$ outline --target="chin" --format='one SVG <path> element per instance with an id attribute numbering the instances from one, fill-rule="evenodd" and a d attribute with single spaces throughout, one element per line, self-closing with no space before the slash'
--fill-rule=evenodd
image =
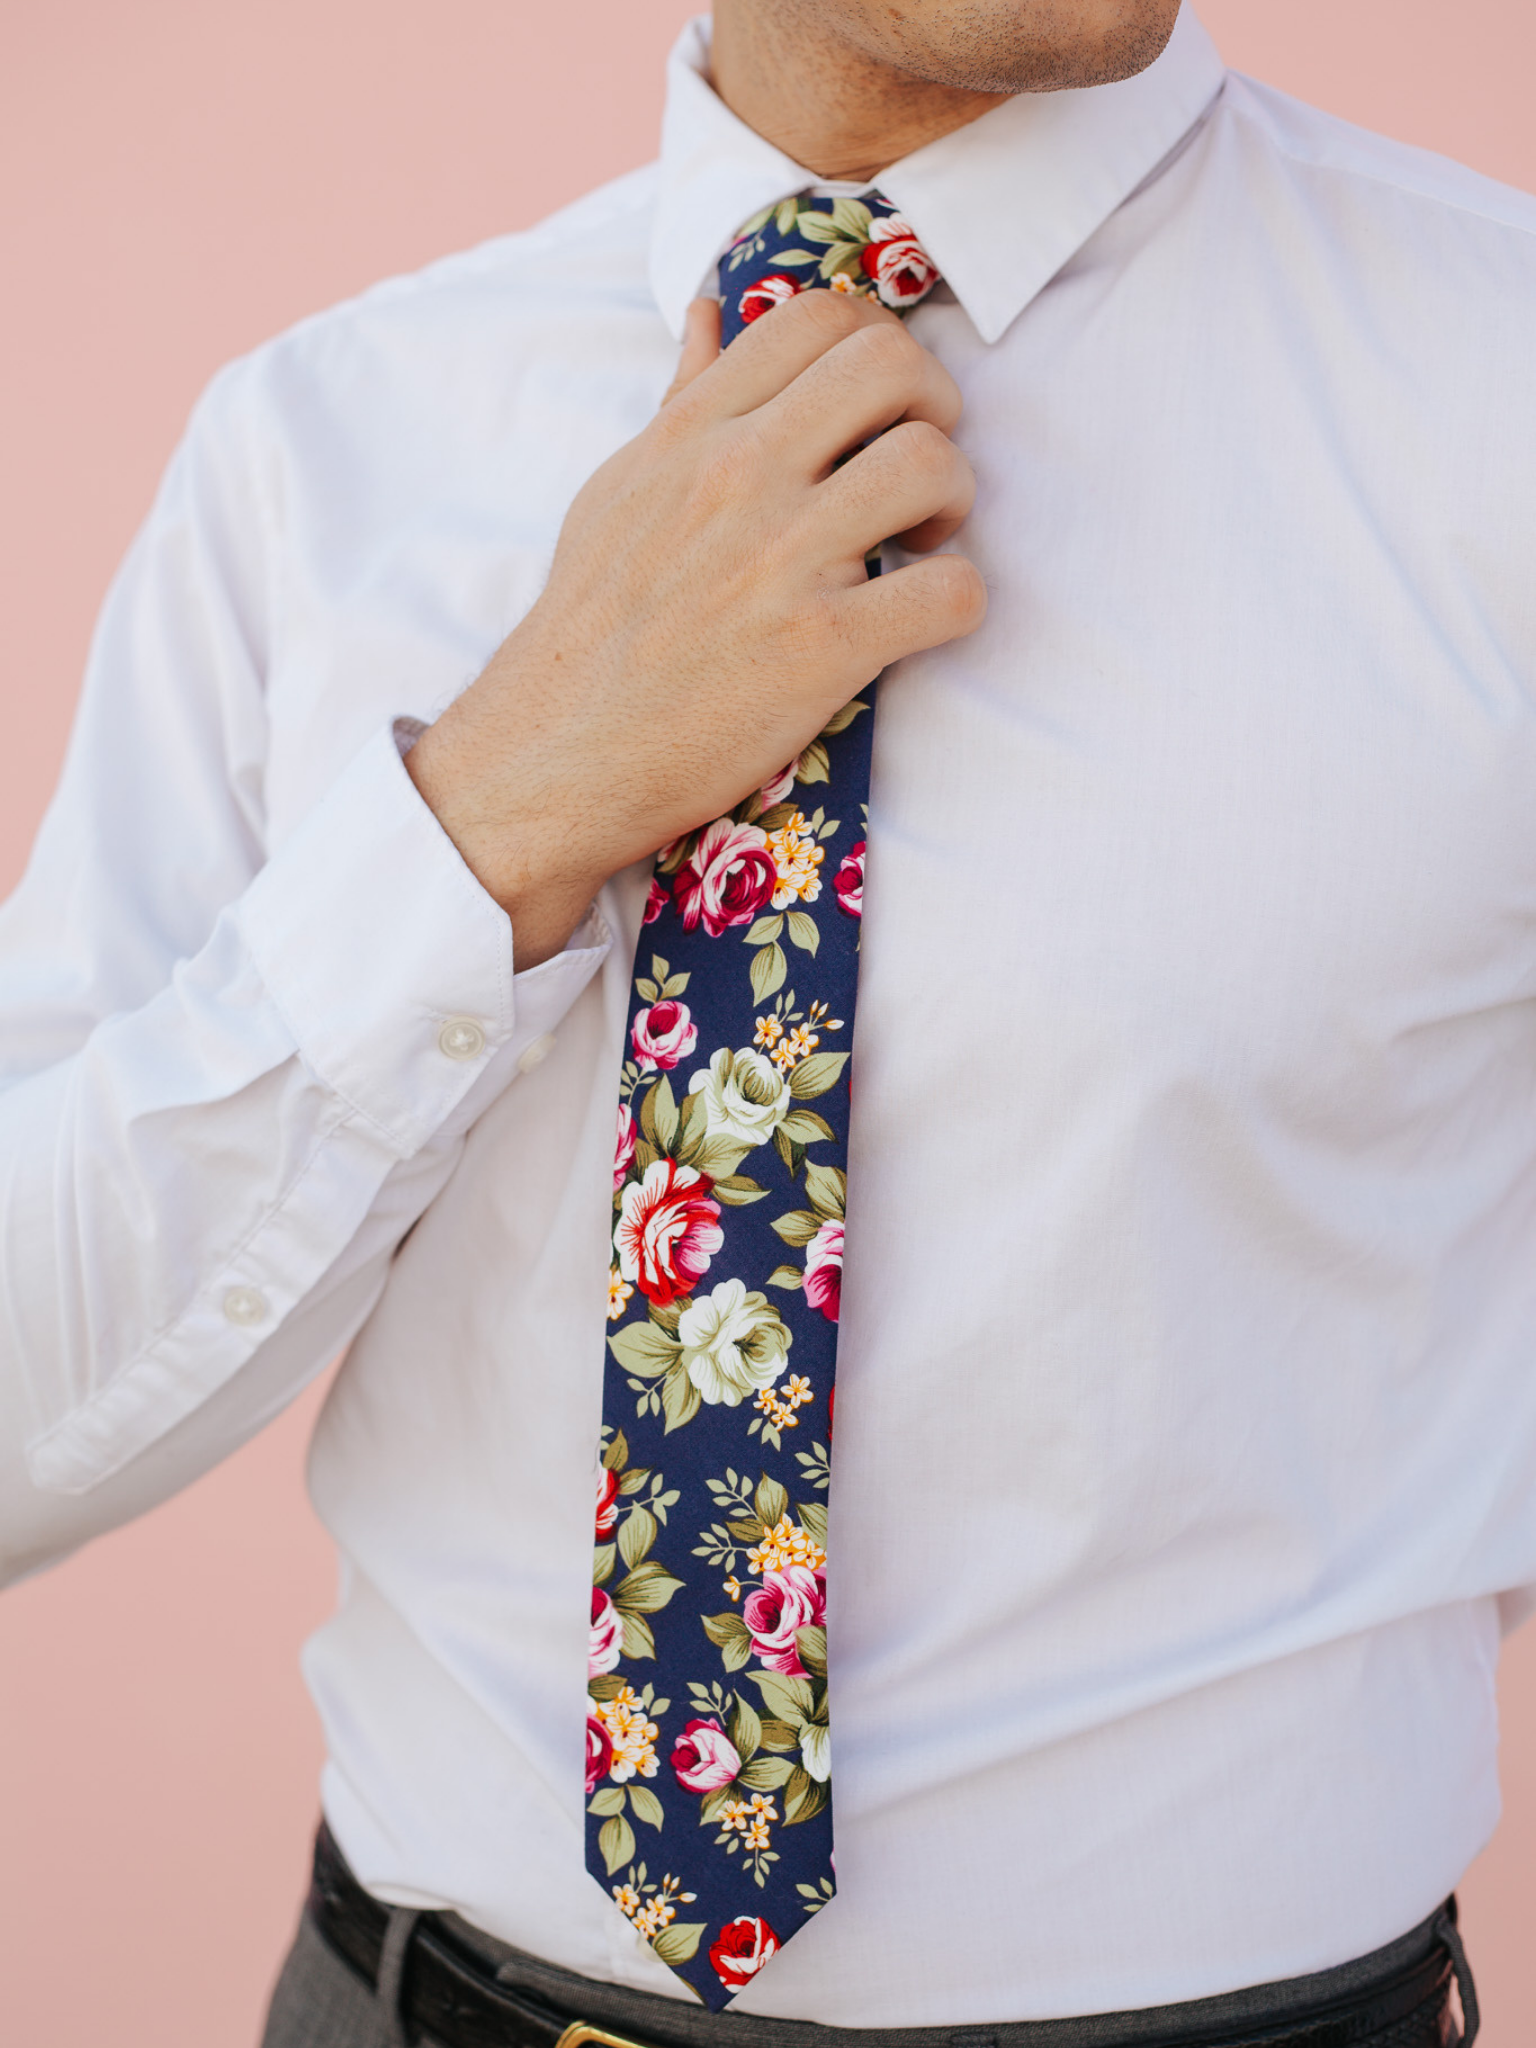
<path id="1" fill-rule="evenodd" d="M 914 0 L 901 12 L 869 0 L 833 0 L 827 13 L 844 15 L 845 24 L 869 55 L 929 84 L 988 94 L 1050 91 L 1103 84 L 1130 77 L 1147 68 L 1165 48 L 1178 16 L 1179 0 Z"/>

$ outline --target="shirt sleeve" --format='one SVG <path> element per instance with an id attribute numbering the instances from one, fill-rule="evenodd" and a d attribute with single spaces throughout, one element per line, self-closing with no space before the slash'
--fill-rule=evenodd
<path id="1" fill-rule="evenodd" d="M 451 1173 L 472 1122 L 527 1067 L 600 963 L 610 941 L 596 912 L 561 955 L 518 974 L 510 921 L 470 873 L 409 779 L 394 728 L 374 731 L 304 822 L 269 853 L 263 812 L 264 682 L 277 535 L 240 376 L 227 372 L 205 400 L 102 614 L 63 777 L 21 887 L 0 913 L 0 1581 L 36 1568 L 176 1490 L 242 1442 L 336 1355 L 379 1297 L 393 1250 Z"/>

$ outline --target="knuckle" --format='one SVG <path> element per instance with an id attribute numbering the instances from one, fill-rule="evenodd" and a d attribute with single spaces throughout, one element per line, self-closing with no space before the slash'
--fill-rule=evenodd
<path id="1" fill-rule="evenodd" d="M 937 572 L 937 581 L 941 599 L 947 610 L 966 622 L 977 624 L 986 611 L 987 596 L 983 579 L 973 563 L 962 555 L 941 555 L 934 558 L 932 566 Z"/>
<path id="2" fill-rule="evenodd" d="M 954 473 L 957 450 L 940 428 L 923 421 L 908 421 L 892 430 L 890 438 L 896 443 L 899 454 L 909 468 L 924 478 L 949 479 Z"/>
<path id="3" fill-rule="evenodd" d="M 834 594 L 829 588 L 817 592 L 795 609 L 785 623 L 787 640 L 796 658 L 807 665 L 819 667 L 843 641 L 847 628 Z"/>
<path id="4" fill-rule="evenodd" d="M 803 290 L 778 311 L 791 313 L 812 331 L 823 333 L 834 343 L 852 335 L 859 325 L 857 303 L 847 295 L 824 290 Z"/>
<path id="5" fill-rule="evenodd" d="M 925 367 L 929 397 L 936 420 L 948 432 L 952 432 L 960 420 L 963 410 L 963 397 L 953 376 L 935 359 L 930 356 Z"/>
<path id="6" fill-rule="evenodd" d="M 851 332 L 845 346 L 852 360 L 850 364 L 864 374 L 911 376 L 916 368 L 922 352 L 903 327 L 894 321 L 865 324 Z"/>
<path id="7" fill-rule="evenodd" d="M 661 451 L 669 451 L 695 436 L 699 430 L 694 408 L 683 400 L 684 388 L 674 381 L 656 415 L 645 430 L 645 438 Z"/>

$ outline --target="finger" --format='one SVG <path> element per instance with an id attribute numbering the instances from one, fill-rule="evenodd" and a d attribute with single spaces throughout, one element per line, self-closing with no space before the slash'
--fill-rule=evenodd
<path id="1" fill-rule="evenodd" d="M 691 302 L 687 310 L 681 353 L 675 376 L 661 403 L 665 406 L 716 360 L 720 353 L 720 309 L 718 300 L 700 297 Z"/>
<path id="2" fill-rule="evenodd" d="M 976 479 L 966 456 L 936 427 L 921 421 L 900 423 L 831 474 L 814 492 L 814 517 L 827 523 L 834 549 L 856 559 L 888 537 L 931 528 L 940 539 L 952 535 L 973 506 Z"/>
<path id="3" fill-rule="evenodd" d="M 897 659 L 968 635 L 982 623 L 987 611 L 987 592 L 979 572 L 963 555 L 937 555 L 829 596 L 839 631 L 854 651 L 859 671 L 872 676 Z"/>
<path id="4" fill-rule="evenodd" d="M 821 356 L 861 328 L 885 324 L 900 326 L 895 315 L 872 300 L 821 289 L 809 289 L 777 306 L 751 324 L 696 381 L 688 395 L 688 410 L 701 420 L 740 417 L 769 402 Z"/>
<path id="5" fill-rule="evenodd" d="M 809 365 L 786 389 L 758 410 L 757 425 L 770 437 L 778 462 L 792 462 L 804 473 L 823 477 L 847 451 L 903 420 L 922 421 L 949 435 L 954 430 L 963 408 L 959 389 L 950 373 L 901 326 L 880 324 L 859 328 Z"/>

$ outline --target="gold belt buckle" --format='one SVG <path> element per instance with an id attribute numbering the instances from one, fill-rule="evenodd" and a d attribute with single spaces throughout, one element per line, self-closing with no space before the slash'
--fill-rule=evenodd
<path id="1" fill-rule="evenodd" d="M 587 2048 L 587 2044 L 592 2044 L 592 2048 L 652 2048 L 652 2044 L 643 2043 L 579 2020 L 571 2023 L 558 2037 L 555 2048 Z"/>

